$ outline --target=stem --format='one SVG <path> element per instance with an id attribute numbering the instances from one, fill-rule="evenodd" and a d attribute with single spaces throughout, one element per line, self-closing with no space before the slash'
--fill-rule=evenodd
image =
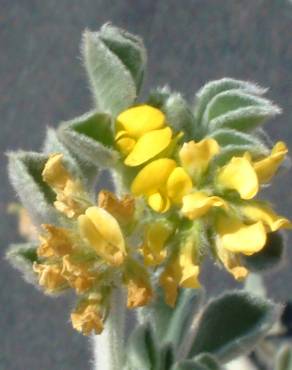
<path id="1" fill-rule="evenodd" d="M 92 336 L 92 340 L 94 359 L 94 363 L 93 370 L 119 370 L 122 368 L 124 360 L 124 340 L 125 318 L 125 312 L 126 308 L 125 301 L 125 295 L 123 290 L 116 288 L 112 294 L 110 305 L 110 311 L 106 321 L 104 331 L 99 335 Z"/>

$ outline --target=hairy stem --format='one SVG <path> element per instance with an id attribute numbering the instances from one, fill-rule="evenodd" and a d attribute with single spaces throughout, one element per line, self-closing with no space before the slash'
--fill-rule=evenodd
<path id="1" fill-rule="evenodd" d="M 125 295 L 123 289 L 115 289 L 112 294 L 110 312 L 105 324 L 104 330 L 100 335 L 96 335 L 92 337 L 94 360 L 93 370 L 121 370 L 124 359 L 124 340 L 125 318 Z"/>

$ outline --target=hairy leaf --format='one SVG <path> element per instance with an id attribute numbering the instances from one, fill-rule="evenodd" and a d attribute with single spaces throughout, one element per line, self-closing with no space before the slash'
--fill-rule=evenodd
<path id="1" fill-rule="evenodd" d="M 89 79 L 97 108 L 101 111 L 115 116 L 120 112 L 127 108 L 134 103 L 137 94 L 135 81 L 131 72 L 120 58 L 120 55 L 117 55 L 114 50 L 110 48 L 102 38 L 103 33 L 106 40 L 106 32 L 103 31 L 99 32 L 91 32 L 87 30 L 83 35 L 82 48 L 82 52 L 85 66 Z M 121 38 L 123 31 L 121 31 Z"/>
<path id="2" fill-rule="evenodd" d="M 263 337 L 271 327 L 277 318 L 279 309 L 272 303 L 262 298 L 243 292 L 230 292 L 210 302 L 203 312 L 191 349 L 189 357 L 192 357 L 204 352 L 210 353 L 216 356 L 220 361 L 225 362 L 229 361 L 239 355 L 246 353 L 252 349 L 259 339 Z"/>
<path id="3" fill-rule="evenodd" d="M 20 152 L 12 152 L 8 153 L 9 160 L 8 163 L 8 171 L 10 180 L 22 204 L 28 211 L 35 225 L 39 225 L 42 223 L 54 223 L 59 215 L 52 204 L 55 199 L 55 195 L 47 184 L 43 181 L 41 173 L 47 160 L 47 156 L 39 153 L 19 151 Z"/>
<path id="4" fill-rule="evenodd" d="M 71 121 L 63 123 L 58 130 L 58 136 L 63 143 L 75 154 L 83 160 L 97 167 L 105 168 L 113 165 L 117 162 L 119 155 L 113 148 L 113 141 L 114 143 L 111 117 L 106 114 L 93 112 L 90 112 Z"/>
<path id="5" fill-rule="evenodd" d="M 278 354 L 277 355 L 276 362 L 276 366 L 275 370 L 292 370 L 292 346 L 290 345 L 284 345 L 280 350 Z"/>

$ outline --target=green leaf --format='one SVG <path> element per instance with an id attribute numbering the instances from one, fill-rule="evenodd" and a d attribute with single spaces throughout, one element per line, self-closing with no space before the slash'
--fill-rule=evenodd
<path id="1" fill-rule="evenodd" d="M 55 199 L 55 195 L 48 185 L 43 180 L 41 174 L 48 157 L 45 155 L 39 153 L 19 151 L 20 152 L 12 152 L 8 153 L 8 171 L 10 180 L 22 204 L 28 211 L 35 225 L 39 225 L 42 223 L 54 223 L 59 215 L 52 204 Z"/>
<path id="2" fill-rule="evenodd" d="M 284 254 L 285 244 L 283 233 L 279 232 L 273 232 L 267 234 L 267 241 L 265 247 L 261 251 L 254 254 L 250 256 L 243 256 L 242 259 L 245 266 L 251 271 L 255 272 L 259 272 L 267 270 L 277 266 L 282 260 L 283 254 Z"/>
<path id="3" fill-rule="evenodd" d="M 32 268 L 33 262 L 38 261 L 37 252 L 36 254 L 37 243 L 24 243 L 22 244 L 14 244 L 9 247 L 6 253 L 6 259 L 10 262 L 12 266 L 22 273 L 23 277 L 27 282 L 32 284 L 37 285 L 37 279 L 35 274 Z"/>
<path id="4" fill-rule="evenodd" d="M 114 142 L 112 124 L 111 118 L 107 114 L 94 112 L 90 112 L 71 121 L 63 123 L 58 130 L 58 137 L 72 152 L 84 161 L 94 166 L 104 168 L 112 166 L 117 162 L 119 155 L 114 149 L 112 149 Z"/>
<path id="5" fill-rule="evenodd" d="M 129 339 L 128 346 L 127 355 L 128 367 L 134 370 L 138 369 L 141 370 L 158 370 L 159 354 L 158 344 L 156 342 L 150 325 L 141 325 L 136 328 L 131 335 Z"/>
<path id="6" fill-rule="evenodd" d="M 188 357 L 193 357 L 205 352 L 212 354 L 221 362 L 226 362 L 231 360 L 240 355 L 250 351 L 255 345 L 267 332 L 278 318 L 278 307 L 269 301 L 259 297 L 243 292 L 238 291 L 229 293 L 213 300 L 209 303 L 202 314 L 190 352 Z"/>
<path id="7" fill-rule="evenodd" d="M 115 116 L 133 104 L 137 95 L 137 90 L 135 82 L 133 78 L 133 68 L 131 72 L 121 58 L 121 51 L 118 56 L 115 52 L 117 48 L 117 43 L 122 42 L 113 37 L 116 41 L 114 49 L 111 41 L 111 48 L 106 44 L 110 42 L 102 39 L 109 40 L 113 35 L 107 35 L 106 27 L 104 31 L 96 32 L 85 31 L 83 36 L 82 45 L 82 53 L 85 66 L 91 86 L 92 92 L 94 96 L 97 109 L 102 112 L 108 113 Z M 124 41 L 124 47 L 127 42 L 129 48 L 130 39 L 127 37 Z M 123 37 L 123 31 L 120 31 L 119 39 Z M 130 52 L 128 50 L 126 54 Z"/>
<path id="8" fill-rule="evenodd" d="M 257 159 L 264 155 L 263 150 L 262 148 L 254 145 L 253 144 L 249 145 L 245 145 L 227 145 L 226 147 L 222 148 L 219 154 L 215 157 L 214 156 L 213 163 L 217 166 L 222 166 L 228 162 L 232 157 L 237 156 L 239 157 L 244 155 L 245 152 L 249 152 L 251 155 L 253 159 Z"/>
<path id="9" fill-rule="evenodd" d="M 189 331 L 192 323 L 201 306 L 203 300 L 204 294 L 203 290 L 197 289 L 181 289 L 180 295 L 176 305 L 173 311 L 168 324 L 166 333 L 164 339 L 165 342 L 171 342 L 174 348 L 178 348 L 180 345 L 184 345 L 184 339 L 189 335 Z"/>
<path id="10" fill-rule="evenodd" d="M 61 142 L 57 136 L 57 132 L 52 128 L 48 128 L 46 136 L 43 147 L 43 152 L 48 155 L 52 153 L 62 153 L 66 168 L 67 168 L 72 176 L 77 177 L 83 184 L 88 191 L 91 191 L 94 182 L 97 176 L 98 172 L 96 166 L 91 165 L 86 162 L 79 159 Z"/>
<path id="11" fill-rule="evenodd" d="M 253 134 L 249 134 L 237 131 L 233 129 L 220 129 L 211 133 L 209 136 L 217 141 L 220 147 L 225 147 L 231 145 L 242 146 L 249 147 L 254 146 L 256 151 L 265 155 L 269 155 L 269 149 L 261 139 L 257 135 Z"/>
<path id="12" fill-rule="evenodd" d="M 280 350 L 277 355 L 276 362 L 276 366 L 275 370 L 292 370 L 292 346 L 290 345 L 284 345 Z"/>
<path id="13" fill-rule="evenodd" d="M 118 56 L 121 61 L 127 68 L 130 72 L 134 81 L 135 81 L 137 92 L 139 92 L 143 79 L 147 59 L 147 55 L 145 47 L 143 41 L 140 37 L 136 36 L 116 27 L 115 27 L 108 23 L 102 26 L 100 33 L 100 38 L 113 53 Z"/>
<path id="14" fill-rule="evenodd" d="M 276 106 L 272 104 L 269 100 L 243 92 L 239 90 L 232 90 L 223 92 L 217 95 L 208 103 L 202 119 L 202 124 L 204 127 L 208 127 L 209 132 L 213 132 L 216 129 L 225 127 L 247 132 L 252 130 L 262 124 L 267 120 L 281 113 L 281 110 Z"/>
<path id="15" fill-rule="evenodd" d="M 222 92 L 236 89 L 237 90 L 241 90 L 253 95 L 263 95 L 267 90 L 249 82 L 237 80 L 230 78 L 223 78 L 223 79 L 212 81 L 203 86 L 198 92 L 196 96 L 195 105 L 195 117 L 197 122 L 201 125 L 202 118 L 205 111 L 209 103 L 214 97 Z"/>

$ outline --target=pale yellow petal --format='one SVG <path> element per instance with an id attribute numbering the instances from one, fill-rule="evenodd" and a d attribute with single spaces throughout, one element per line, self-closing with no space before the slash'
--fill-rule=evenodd
<path id="1" fill-rule="evenodd" d="M 120 250 L 124 252 L 125 250 L 125 244 L 122 232 L 118 223 L 112 215 L 102 208 L 93 206 L 95 207 L 90 207 L 86 210 L 85 214 L 91 221 L 100 234 L 103 239 L 116 247 Z"/>
<path id="2" fill-rule="evenodd" d="M 172 130 L 168 127 L 158 130 L 154 130 L 144 134 L 144 135 L 139 138 L 133 148 L 129 154 L 126 158 L 124 162 L 127 166 L 138 166 L 146 162 L 160 153 L 167 148 L 171 141 L 172 135 Z"/>
<path id="3" fill-rule="evenodd" d="M 62 163 L 63 158 L 63 154 L 52 154 L 46 163 L 42 173 L 43 180 L 52 187 L 56 189 L 62 189 L 65 187 L 66 183 L 70 178 L 70 175 Z"/>
<path id="4" fill-rule="evenodd" d="M 291 222 L 286 218 L 277 214 L 269 207 L 265 205 L 255 204 L 244 206 L 241 209 L 244 216 L 248 218 L 248 220 L 255 222 L 262 221 L 269 231 L 273 232 L 278 230 L 282 228 L 291 228 L 292 226 Z"/>
<path id="5" fill-rule="evenodd" d="M 156 192 L 160 189 L 165 187 L 168 178 L 170 174 L 176 166 L 176 161 L 166 158 L 162 158 L 154 161 L 145 166 L 137 175 L 133 181 L 131 187 L 131 191 L 135 196 L 142 195 L 150 195 Z"/>
<path id="6" fill-rule="evenodd" d="M 220 149 L 219 144 L 213 139 L 207 138 L 198 142 L 192 141 L 185 143 L 179 153 L 180 159 L 183 167 L 188 168 L 191 172 L 193 171 L 201 173 L 206 170 L 209 164 L 213 157 L 219 153 Z"/>
<path id="7" fill-rule="evenodd" d="M 197 218 L 201 217 L 207 214 L 209 210 L 213 207 L 221 207 L 227 209 L 228 205 L 223 199 L 217 196 L 209 196 L 202 192 L 197 191 L 191 194 L 189 194 L 183 197 L 183 205 L 181 211 L 184 216 L 189 218 L 193 220 Z"/>
<path id="8" fill-rule="evenodd" d="M 237 191 L 242 199 L 252 199 L 257 193 L 259 189 L 259 185 L 257 175 L 252 165 L 248 159 L 244 157 L 233 157 L 219 172 L 217 179 L 219 185 L 225 188 L 235 190 Z"/>
<path id="9" fill-rule="evenodd" d="M 220 243 L 217 243 L 217 254 L 219 258 L 228 272 L 229 272 L 233 275 L 236 280 L 240 281 L 244 280 L 247 276 L 249 272 L 247 268 L 242 265 L 240 259 L 239 255 L 231 252 L 221 246 Z"/>
<path id="10" fill-rule="evenodd" d="M 254 163 L 254 167 L 258 177 L 260 183 L 266 183 L 270 181 L 277 171 L 282 162 L 285 158 L 287 153 L 288 153 L 288 149 L 285 143 L 283 142 L 277 142 L 272 150 L 271 154 L 267 157 Z"/>
<path id="11" fill-rule="evenodd" d="M 157 212 L 162 213 L 167 212 L 169 209 L 171 204 L 169 199 L 167 196 L 163 196 L 161 193 L 157 192 L 148 196 L 147 200 L 150 207 Z"/>
<path id="12" fill-rule="evenodd" d="M 129 135 L 134 138 L 138 138 L 148 132 L 153 130 L 157 130 L 165 126 L 165 115 L 159 110 L 155 108 L 148 105 L 142 105 L 133 107 L 123 112 L 117 117 L 117 121 Z"/>
<path id="13" fill-rule="evenodd" d="M 221 216 L 223 217 L 219 217 L 216 227 L 219 235 L 221 246 L 231 252 L 242 253 L 247 255 L 251 255 L 255 253 L 260 251 L 265 246 L 267 238 L 265 227 L 261 221 L 248 225 L 245 224 L 236 218 L 227 217 Z"/>
<path id="14" fill-rule="evenodd" d="M 177 203 L 181 203 L 183 196 L 189 193 L 192 188 L 192 181 L 190 177 L 185 170 L 181 167 L 176 167 L 171 173 L 167 181 L 167 194 L 169 198 L 171 198 L 172 202 Z"/>

